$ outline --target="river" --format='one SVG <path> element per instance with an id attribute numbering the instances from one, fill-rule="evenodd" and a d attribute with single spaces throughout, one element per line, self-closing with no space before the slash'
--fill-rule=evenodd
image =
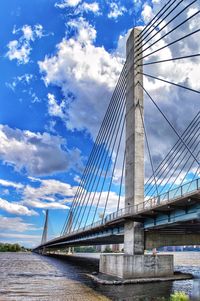
<path id="1" fill-rule="evenodd" d="M 99 300 L 104 301 L 108 300 L 123 301 L 154 301 L 161 300 L 161 297 L 169 297 L 172 292 L 181 290 L 186 292 L 190 296 L 196 296 L 196 300 L 200 300 L 200 252 L 175 253 L 175 262 L 176 270 L 192 273 L 196 278 L 192 280 L 136 285 L 103 286 L 95 284 L 88 278 L 86 274 L 98 271 L 98 260 L 94 258 L 93 259 L 77 258 L 70 258 L 64 259 L 40 256 L 36 254 L 28 253 L 0 253 L 0 301 L 54 301 L 94 301 Z"/>

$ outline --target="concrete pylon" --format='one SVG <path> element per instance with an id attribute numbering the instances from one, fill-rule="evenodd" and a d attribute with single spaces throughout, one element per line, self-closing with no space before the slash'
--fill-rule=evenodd
<path id="1" fill-rule="evenodd" d="M 42 237 L 41 244 L 43 244 L 47 242 L 48 227 L 48 215 L 49 213 L 48 208 L 46 211 L 45 220 L 43 232 Z"/>
<path id="2" fill-rule="evenodd" d="M 139 57 L 137 53 L 141 52 L 141 42 L 136 48 L 137 38 L 141 30 L 134 28 L 131 33 L 127 41 L 126 51 L 127 63 L 127 75 L 126 98 L 126 144 L 125 189 L 125 208 L 129 211 L 133 211 L 135 205 L 144 202 L 144 131 L 142 119 L 143 117 L 143 107 L 144 103 L 143 90 L 139 83 L 143 84 L 143 76 L 138 72 L 142 72 L 143 67 L 137 65 L 142 65 L 141 53 Z M 144 254 L 144 233 L 142 224 L 131 221 L 127 221 L 125 224 L 124 235 L 124 250 L 126 254 L 134 255 L 135 254 Z M 140 117 L 142 112 L 142 118 Z"/>
<path id="3" fill-rule="evenodd" d="M 134 211 L 134 206 L 144 202 L 144 132 L 142 119 L 143 117 L 143 89 L 137 82 L 143 83 L 143 75 L 138 73 L 142 71 L 142 63 L 142 53 L 139 57 L 138 52 L 141 52 L 141 43 L 136 47 L 138 40 L 137 38 L 140 33 L 140 29 L 134 28 L 130 34 L 127 43 L 127 77 L 126 100 L 126 164 L 125 187 L 125 210 L 130 213 Z M 145 242 L 143 224 L 130 220 L 126 220 L 124 226 L 124 254 L 103 254 L 100 258 L 100 272 L 126 279 L 135 278 L 158 277 L 173 276 L 173 255 L 154 255 L 150 254 L 144 255 L 144 248 Z M 134 63 L 137 59 L 137 64 Z"/>

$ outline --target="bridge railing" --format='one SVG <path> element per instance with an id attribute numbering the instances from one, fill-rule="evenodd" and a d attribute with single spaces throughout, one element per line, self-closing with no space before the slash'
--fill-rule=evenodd
<path id="1" fill-rule="evenodd" d="M 144 202 L 141 203 L 134 206 L 123 208 L 116 212 L 110 214 L 105 217 L 106 218 L 102 220 L 102 223 L 106 223 L 112 220 L 128 215 L 132 214 L 136 214 L 144 210 L 153 208 L 157 206 L 162 203 L 171 201 L 172 200 L 186 195 L 190 193 L 199 189 L 200 189 L 200 179 L 196 179 L 192 181 L 184 184 L 178 187 L 168 191 L 158 196 L 151 198 L 150 198 Z"/>
<path id="2" fill-rule="evenodd" d="M 182 197 L 192 192 L 200 189 L 200 178 L 187 183 L 161 194 L 158 196 L 149 199 L 137 205 L 124 208 L 121 209 L 108 215 L 104 218 L 92 224 L 78 230 L 74 231 L 74 233 L 78 233 L 80 232 L 89 230 L 105 224 L 116 219 L 124 217 L 132 214 L 136 214 L 141 212 L 147 209 L 152 209 L 161 204 L 170 202 L 174 199 Z"/>
<path id="3" fill-rule="evenodd" d="M 192 181 L 184 184 L 166 192 L 152 198 L 150 198 L 143 203 L 136 205 L 136 212 L 138 212 L 142 210 L 155 207 L 162 203 L 171 201 L 172 200 L 177 198 L 182 197 L 190 193 L 199 189 L 200 189 L 200 179 L 196 179 Z"/>

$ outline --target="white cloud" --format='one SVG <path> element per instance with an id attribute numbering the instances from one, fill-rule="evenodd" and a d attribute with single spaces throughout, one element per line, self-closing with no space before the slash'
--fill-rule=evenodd
<path id="1" fill-rule="evenodd" d="M 117 210 L 117 206 L 119 198 L 119 196 L 116 192 L 110 191 L 109 195 L 109 199 L 107 205 L 106 214 L 107 214 L 118 211 Z M 107 191 L 103 191 L 101 195 L 100 201 L 99 204 L 99 209 L 100 211 L 105 208 L 105 205 L 108 193 Z M 99 199 L 100 193 L 96 193 L 94 201 L 94 205 L 97 204 L 97 203 Z M 124 196 L 121 196 L 120 204 L 120 208 L 124 208 Z"/>
<path id="2" fill-rule="evenodd" d="M 15 202 L 8 202 L 7 200 L 0 198 L 0 209 L 12 214 L 20 215 L 24 215 L 28 216 L 37 215 L 37 214 L 34 210 L 30 210 L 26 207 L 22 205 Z"/>
<path id="3" fill-rule="evenodd" d="M 6 54 L 6 55 L 9 59 L 10 60 L 17 60 L 18 64 L 25 64 L 29 62 L 29 56 L 31 51 L 31 47 L 30 47 L 29 43 L 25 42 L 22 44 L 16 40 L 12 40 L 14 41 L 10 41 L 7 46 L 9 50 L 8 51 Z"/>
<path id="4" fill-rule="evenodd" d="M 5 187 L 12 187 L 16 189 L 21 189 L 25 186 L 20 183 L 17 183 L 9 181 L 2 179 L 0 179 L 0 185 L 4 186 Z"/>
<path id="5" fill-rule="evenodd" d="M 19 239 L 30 239 L 32 243 L 34 239 L 35 240 L 38 241 L 36 242 L 41 241 L 41 236 L 39 235 L 24 234 L 10 233 L 1 233 L 0 236 L 0 238 L 6 238 L 4 239 L 8 238 L 8 239 L 12 238 L 16 238 L 16 241 L 19 242 Z M 11 230 L 13 230 L 12 228 Z"/>
<path id="6" fill-rule="evenodd" d="M 120 34 L 118 39 L 117 48 L 115 51 L 115 54 L 116 56 L 125 58 L 126 56 L 126 43 L 128 38 L 130 34 L 132 29 L 129 29 L 128 31 L 123 34 Z"/>
<path id="7" fill-rule="evenodd" d="M 106 202 L 107 204 L 104 217 L 106 217 L 106 215 L 117 211 L 118 203 L 119 202 L 119 209 L 124 208 L 124 200 L 125 200 L 124 196 L 121 196 L 120 201 L 120 203 L 119 201 L 119 197 L 118 193 L 111 191 L 110 190 L 109 197 L 108 202 L 107 202 L 108 192 L 109 191 L 104 191 L 100 193 L 98 192 L 94 193 L 92 192 L 88 203 L 88 207 L 86 208 L 83 206 L 79 212 L 79 220 L 77 220 L 77 215 L 75 221 L 76 226 L 77 228 L 82 220 L 81 228 L 83 226 L 89 213 L 90 213 L 90 219 L 87 220 L 87 225 L 91 224 L 94 217 L 94 221 L 96 221 L 100 220 L 103 216 L 104 211 Z M 97 211 L 96 211 L 96 207 L 97 203 L 98 205 Z M 92 207 L 90 207 L 90 206 L 92 202 Z"/>
<path id="8" fill-rule="evenodd" d="M 110 12 L 108 14 L 108 18 L 111 18 L 116 19 L 120 16 L 121 16 L 127 11 L 125 7 L 124 6 L 120 6 L 120 5 L 114 2 L 110 2 L 112 3 L 109 3 L 110 8 Z"/>
<path id="9" fill-rule="evenodd" d="M 56 124 L 57 124 L 55 120 L 49 120 L 47 125 L 45 126 L 45 130 L 48 132 L 55 134 L 56 133 L 56 129 L 55 128 Z"/>
<path id="10" fill-rule="evenodd" d="M 62 138 L 58 136 L 53 136 L 45 132 L 41 134 L 42 133 L 36 133 L 29 131 L 24 131 L 17 129 L 13 129 L 8 126 L 4 125 L 0 125 L 0 159 L 6 163 L 13 166 L 17 171 L 22 171 L 26 170 L 29 175 L 40 175 L 51 174 L 62 171 L 72 168 L 79 169 L 83 167 L 82 164 L 80 151 L 78 149 L 66 150 L 66 141 Z M 76 158 L 76 162 L 72 161 Z"/>
<path id="11" fill-rule="evenodd" d="M 6 86 L 10 88 L 11 90 L 15 91 L 16 87 L 20 84 L 26 85 L 30 84 L 31 80 L 33 79 L 33 75 L 31 74 L 27 74 L 29 73 L 25 74 L 21 76 L 13 77 L 13 78 L 12 82 L 6 82 Z"/>
<path id="12" fill-rule="evenodd" d="M 82 2 L 82 0 L 64 0 L 60 3 L 56 3 L 55 6 L 62 9 L 69 8 L 73 9 L 73 15 L 80 15 L 78 16 L 85 14 L 83 13 L 87 13 L 91 12 L 95 14 L 95 15 L 99 15 L 99 3 L 97 2 L 88 3 L 86 2 Z"/>
<path id="13" fill-rule="evenodd" d="M 32 248 L 38 246 L 41 242 L 41 235 L 36 235 L 17 233 L 9 232 L 11 233 L 0 233 L 0 238 L 1 242 L 5 243 L 9 243 L 14 244 L 12 243 L 17 243 L 28 248 Z M 11 229 L 10 231 L 12 231 Z"/>
<path id="14" fill-rule="evenodd" d="M 91 4 L 84 2 L 82 7 L 84 7 L 82 8 L 86 11 L 92 11 L 93 13 L 97 13 L 99 10 L 99 4 L 97 2 L 89 3 Z"/>
<path id="15" fill-rule="evenodd" d="M 79 13 L 89 12 L 93 12 L 94 14 L 98 14 L 99 12 L 99 4 L 97 2 L 89 3 L 83 2 L 77 9 L 76 11 L 77 15 Z"/>
<path id="16" fill-rule="evenodd" d="M 74 181 L 78 183 L 82 182 L 81 181 L 81 179 L 79 175 L 77 175 L 74 177 Z"/>
<path id="17" fill-rule="evenodd" d="M 75 30 L 76 32 L 76 36 L 73 40 L 73 38 L 68 41 L 66 39 L 66 42 L 71 42 L 73 45 L 73 42 L 79 42 L 81 45 L 83 47 L 87 45 L 91 45 L 91 43 L 95 41 L 97 32 L 96 32 L 95 28 L 84 19 L 85 18 L 80 17 L 80 18 L 75 20 L 75 19 L 69 21 L 67 24 L 68 27 Z M 59 48 L 59 45 L 58 46 Z"/>
<path id="18" fill-rule="evenodd" d="M 43 27 L 41 24 L 37 24 L 32 27 L 29 25 L 24 25 L 20 28 L 16 28 L 15 26 L 12 33 L 15 35 L 21 32 L 23 34 L 21 38 L 22 39 L 29 41 L 35 41 L 36 38 L 40 38 L 44 36 Z"/>
<path id="19" fill-rule="evenodd" d="M 70 184 L 59 181 L 53 179 L 45 180 L 29 177 L 31 181 L 40 183 L 39 187 L 34 187 L 28 184 L 24 189 L 21 203 L 30 207 L 44 209 L 63 209 L 65 210 L 70 208 L 66 204 L 73 202 L 74 195 L 75 195 L 77 190 L 77 186 L 71 186 Z M 90 195 L 89 203 L 94 197 L 93 203 L 94 207 L 99 201 L 99 209 L 101 212 L 105 204 L 107 197 L 108 193 L 109 192 L 105 191 L 101 193 L 97 192 L 96 193 L 92 192 Z M 111 191 L 109 195 L 109 199 L 106 213 L 109 213 L 116 210 L 119 197 L 117 193 Z M 121 197 L 121 201 L 120 208 L 123 207 L 124 197 Z M 85 194 L 84 188 L 82 192 L 84 196 Z M 76 177 L 78 183 L 80 179 Z"/>
<path id="20" fill-rule="evenodd" d="M 63 9 L 67 7 L 75 7 L 83 0 L 64 0 L 60 3 L 56 3 L 55 6 L 60 8 Z"/>
<path id="21" fill-rule="evenodd" d="M 32 40 L 32 42 L 34 38 L 34 34 L 32 29 L 31 26 L 26 25 L 24 26 L 23 26 L 21 30 L 22 30 L 24 37 L 24 39 L 29 40 L 27 41 Z"/>
<path id="22" fill-rule="evenodd" d="M 13 40 L 9 42 L 7 46 L 9 50 L 6 54 L 6 55 L 9 59 L 10 60 L 17 60 L 18 65 L 19 64 L 27 64 L 30 60 L 30 56 L 32 49 L 32 43 L 37 39 L 39 39 L 43 37 L 43 29 L 42 25 L 38 24 L 37 24 L 32 27 L 28 25 L 25 25 L 20 28 L 16 29 L 14 26 L 13 33 L 15 35 L 22 33 L 21 37 L 17 40 Z"/>
<path id="23" fill-rule="evenodd" d="M 2 192 L 3 195 L 9 195 L 10 193 L 9 189 L 4 189 Z"/>
<path id="24" fill-rule="evenodd" d="M 54 84 L 61 88 L 65 97 L 65 107 L 69 107 L 64 119 L 67 128 L 80 130 L 87 129 L 94 137 L 97 131 L 99 122 L 102 118 L 105 112 L 112 91 L 122 67 L 122 58 L 109 53 L 102 47 L 95 47 L 94 43 L 96 36 L 96 30 L 82 18 L 68 22 L 68 26 L 74 29 L 76 33 L 74 37 L 68 39 L 64 38 L 57 46 L 57 55 L 50 57 L 45 57 L 44 61 L 39 62 L 40 69 L 44 76 L 46 85 Z M 59 111 L 54 99 L 53 103 L 60 115 L 63 115 L 63 109 L 64 105 L 61 101 L 61 106 Z"/>
<path id="25" fill-rule="evenodd" d="M 22 232 L 29 231 L 42 230 L 39 228 L 37 228 L 32 224 L 24 222 L 22 218 L 18 217 L 9 217 L 1 216 L 0 214 L 0 237 L 4 237 L 2 232 L 6 232 L 5 235 L 8 235 L 7 231 L 12 231 L 14 232 L 13 235 L 17 235 L 16 231 L 17 232 Z M 25 235 L 27 234 L 23 234 L 21 235 Z"/>
<path id="26" fill-rule="evenodd" d="M 153 16 L 153 12 L 151 6 L 147 3 L 146 3 L 143 5 L 143 9 L 141 14 L 145 23 L 149 22 L 152 18 Z"/>
<path id="27" fill-rule="evenodd" d="M 65 110 L 65 103 L 63 100 L 59 105 L 54 95 L 50 93 L 49 92 L 47 96 L 48 98 L 48 112 L 50 116 L 61 117 L 59 118 L 64 119 L 65 117 L 64 108 Z"/>
<path id="28" fill-rule="evenodd" d="M 29 179 L 31 180 L 40 183 L 40 186 L 38 187 L 37 188 L 29 185 L 26 186 L 23 192 L 23 199 L 22 203 L 28 206 L 37 208 L 60 209 L 69 209 L 69 207 L 65 204 L 68 200 L 68 202 L 72 201 L 76 191 L 77 187 L 73 187 L 70 185 L 66 183 L 56 180 L 51 179 L 47 180 L 43 180 L 32 178 Z"/>
<path id="29" fill-rule="evenodd" d="M 28 199 L 30 200 L 24 200 L 23 203 L 28 205 L 28 206 L 40 209 L 60 209 L 64 210 L 69 209 L 69 207 L 65 205 L 55 201 L 56 202 L 47 202 L 39 200 L 32 200 Z M 49 199 L 50 201 L 50 198 Z"/>

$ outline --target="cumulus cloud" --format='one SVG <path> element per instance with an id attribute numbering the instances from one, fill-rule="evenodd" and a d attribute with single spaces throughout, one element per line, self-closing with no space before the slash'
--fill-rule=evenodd
<path id="1" fill-rule="evenodd" d="M 18 64 L 27 64 L 30 60 L 30 56 L 32 49 L 32 44 L 36 39 L 40 39 L 42 38 L 44 34 L 42 25 L 38 24 L 31 26 L 27 24 L 17 29 L 15 26 L 12 33 L 15 35 L 21 34 L 20 38 L 17 40 L 13 40 L 9 42 L 7 46 L 8 48 L 6 55 L 11 61 L 16 59 Z"/>
<path id="2" fill-rule="evenodd" d="M 48 132 L 55 134 L 56 133 L 56 129 L 55 129 L 57 122 L 54 120 L 49 120 L 47 124 L 45 126 L 45 130 Z"/>
<path id="3" fill-rule="evenodd" d="M 23 199 L 22 203 L 25 205 L 36 208 L 51 209 L 69 209 L 69 207 L 65 204 L 72 202 L 74 196 L 76 191 L 77 187 L 73 187 L 69 184 L 57 180 L 51 179 L 47 180 L 43 180 L 35 178 L 30 178 L 31 181 L 40 183 L 38 187 L 34 187 L 30 185 L 27 185 L 24 190 L 23 193 L 22 199 Z"/>
<path id="4" fill-rule="evenodd" d="M 88 225 L 92 223 L 92 222 L 94 218 L 94 223 L 95 222 L 101 219 L 107 215 L 113 212 L 117 212 L 118 203 L 119 202 L 119 207 L 119 209 L 124 208 L 124 203 L 125 199 L 123 195 L 122 197 L 121 195 L 120 202 L 119 201 L 119 196 L 117 192 L 111 191 L 110 191 L 109 195 L 109 199 L 107 200 L 108 195 L 108 191 L 102 191 L 101 193 L 99 192 L 93 193 L 95 192 L 91 192 L 87 208 L 86 206 L 81 206 L 79 208 L 79 213 L 75 218 L 74 222 L 75 224 L 75 228 L 81 226 L 79 227 L 83 227 L 85 223 Z M 104 213 L 105 205 L 107 203 L 105 212 L 105 216 Z M 96 208 L 97 204 L 98 206 L 97 211 Z M 90 216 L 90 218 L 87 217 Z"/>
<path id="5" fill-rule="evenodd" d="M 58 3 L 55 4 L 55 6 L 60 8 L 63 9 L 67 7 L 75 7 L 83 0 L 63 0 L 62 2 Z"/>
<path id="6" fill-rule="evenodd" d="M 120 5 L 121 4 L 114 3 L 116 2 L 113 2 L 109 3 L 110 8 L 110 12 L 108 14 L 108 18 L 111 18 L 116 19 L 120 16 L 121 16 L 127 11 L 125 7 Z"/>
<path id="7" fill-rule="evenodd" d="M 70 38 L 64 38 L 57 46 L 57 54 L 51 57 L 45 57 L 44 61 L 39 62 L 40 71 L 43 73 L 46 85 L 54 84 L 60 87 L 65 97 L 64 102 L 60 101 L 60 109 L 57 107 L 58 103 L 52 97 L 49 103 L 49 112 L 55 111 L 59 112 L 59 116 L 63 119 L 63 114 L 65 115 L 64 119 L 68 129 L 76 129 L 81 130 L 85 129 L 95 137 L 97 131 L 99 122 L 102 118 L 105 112 L 112 91 L 122 67 L 122 58 L 109 53 L 102 47 L 97 47 L 93 45 L 96 37 L 96 30 L 86 21 L 82 18 L 79 19 L 68 22 L 68 27 L 74 30 L 75 34 Z M 63 112 L 64 107 L 68 108 L 67 112 Z"/>
<path id="8" fill-rule="evenodd" d="M 91 12 L 95 13 L 95 14 L 99 12 L 99 4 L 97 2 L 89 3 L 83 2 L 82 5 L 79 6 L 80 13 L 81 12 Z"/>
<path id="9" fill-rule="evenodd" d="M 22 200 L 21 203 L 29 207 L 44 209 L 69 209 L 68 203 L 69 205 L 72 201 L 77 190 L 77 186 L 71 186 L 70 184 L 59 181 L 53 179 L 43 180 L 36 178 L 30 178 L 31 181 L 38 183 L 37 187 L 31 185 L 27 185 L 24 189 L 22 196 Z M 93 201 L 93 207 L 98 203 L 99 211 L 102 211 L 105 205 L 108 195 L 108 191 L 103 191 L 102 193 L 98 192 L 92 192 L 86 196 L 89 197 L 89 205 Z M 106 213 L 109 213 L 113 211 L 116 211 L 119 197 L 117 192 L 111 191 L 109 195 L 109 201 L 108 201 Z M 124 198 L 122 195 L 120 204 L 120 208 L 123 207 Z M 85 197 L 86 192 L 83 187 L 82 192 Z M 78 183 L 80 179 L 76 177 Z"/>
<path id="10" fill-rule="evenodd" d="M 96 15 L 98 15 L 100 14 L 99 9 L 100 11 L 99 4 L 97 1 L 89 3 L 87 2 L 83 2 L 80 0 L 65 0 L 60 3 L 56 3 L 55 6 L 61 9 L 65 9 L 67 8 L 72 10 L 73 11 L 73 15 L 80 16 L 85 14 L 86 13 L 92 13 Z"/>
<path id="11" fill-rule="evenodd" d="M 28 216 L 37 215 L 37 212 L 33 211 L 35 210 L 30 210 L 26 207 L 22 205 L 15 202 L 8 202 L 7 200 L 0 198 L 0 209 L 9 213 L 19 215 L 24 215 Z"/>
<path id="12" fill-rule="evenodd" d="M 117 192 L 111 191 L 109 194 L 109 199 L 107 205 L 106 214 L 117 211 L 117 205 L 119 200 L 119 196 Z M 99 210 L 100 212 L 103 208 L 104 209 L 108 193 L 109 192 L 105 191 L 103 192 L 102 192 L 99 204 Z M 120 203 L 119 209 L 120 208 L 124 208 L 124 196 L 121 196 Z M 96 193 L 94 201 L 94 205 L 96 205 L 99 199 L 100 195 L 99 193 Z"/>
<path id="13" fill-rule="evenodd" d="M 35 245 L 38 245 L 41 240 L 41 236 L 39 235 L 24 234 L 10 233 L 1 233 L 0 236 L 0 238 L 3 238 L 3 241 L 8 240 L 10 241 L 11 238 L 14 238 L 16 242 L 16 243 L 20 243 L 19 239 L 23 239 L 23 244 L 25 242 L 26 242 L 25 240 L 24 242 L 24 238 L 26 240 L 26 239 L 30 240 L 31 245 L 34 243 L 32 242 L 36 240 L 37 244 Z"/>
<path id="14" fill-rule="evenodd" d="M 153 12 L 151 6 L 147 3 L 145 3 L 143 7 L 142 13 L 141 14 L 143 19 L 145 23 L 149 22 L 152 18 L 153 16 Z"/>
<path id="15" fill-rule="evenodd" d="M 4 186 L 5 187 L 12 187 L 16 189 L 21 189 L 25 186 L 20 183 L 13 182 L 2 179 L 0 179 L 0 185 Z"/>
<path id="16" fill-rule="evenodd" d="M 66 115 L 65 117 L 65 103 L 64 99 L 59 105 L 58 102 L 55 97 L 56 96 L 50 93 L 49 92 L 47 96 L 48 100 L 48 112 L 50 116 L 60 117 L 61 119 L 65 119 Z"/>
<path id="17" fill-rule="evenodd" d="M 1 233 L 0 238 L 5 236 L 1 236 L 3 234 L 2 232 L 12 231 L 15 232 L 13 235 L 16 235 L 16 231 L 17 232 L 24 232 L 29 230 L 30 231 L 40 230 L 41 229 L 37 228 L 32 224 L 24 222 L 22 218 L 18 217 L 9 217 L 1 216 L 0 214 L 0 231 Z M 8 234 L 7 232 L 5 235 Z"/>
<path id="18" fill-rule="evenodd" d="M 36 133 L 29 131 L 24 131 L 17 129 L 13 129 L 8 126 L 4 125 L 0 125 L 0 158 L 7 164 L 11 165 L 18 171 L 26 171 L 30 175 L 43 175 L 52 174 L 66 170 L 74 167 L 75 169 L 82 168 L 82 161 L 80 152 L 78 149 L 66 150 L 66 140 L 58 136 L 53 136 L 45 132 L 43 133 Z M 74 163 L 74 157 L 77 160 Z"/>

